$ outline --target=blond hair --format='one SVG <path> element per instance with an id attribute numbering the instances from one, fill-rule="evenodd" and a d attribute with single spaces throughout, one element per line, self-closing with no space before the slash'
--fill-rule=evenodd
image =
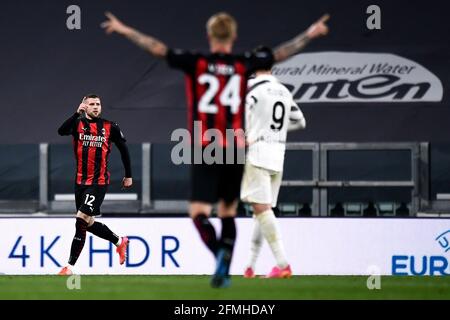
<path id="1" fill-rule="evenodd" d="M 207 30 L 207 34 L 214 40 L 221 42 L 228 42 L 234 40 L 236 36 L 237 32 L 237 22 L 232 16 L 225 12 L 220 12 L 215 14 L 208 19 L 206 26 Z"/>

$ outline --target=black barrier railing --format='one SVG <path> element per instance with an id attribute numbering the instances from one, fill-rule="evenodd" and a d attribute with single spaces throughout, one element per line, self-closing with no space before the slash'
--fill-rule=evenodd
<path id="1" fill-rule="evenodd" d="M 422 209 L 430 207 L 429 168 L 429 143 L 411 143 L 287 143 L 285 168 L 278 208 L 281 214 L 297 216 L 308 215 L 314 216 L 345 215 L 351 216 L 364 215 L 395 215 L 397 210 L 402 213 L 414 216 Z M 187 166 L 177 166 L 170 163 L 170 146 L 161 146 L 144 143 L 131 146 L 135 169 L 135 189 L 125 193 L 113 186 L 109 191 L 102 207 L 102 212 L 127 214 L 132 213 L 152 214 L 157 213 L 186 213 L 189 172 Z M 69 146 L 40 144 L 38 150 L 38 198 L 17 201 L 2 199 L 0 208 L 2 212 L 27 212 L 38 211 L 52 213 L 70 213 L 74 212 L 73 180 L 73 161 Z M 121 161 L 117 159 L 111 164 L 117 179 L 121 178 Z M 252 214 L 248 206 L 243 206 L 247 215 Z"/>

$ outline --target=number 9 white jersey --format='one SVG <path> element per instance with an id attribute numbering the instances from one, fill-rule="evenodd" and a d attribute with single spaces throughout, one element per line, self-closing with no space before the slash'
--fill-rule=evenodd
<path id="1" fill-rule="evenodd" d="M 246 98 L 246 131 L 248 148 L 247 159 L 252 165 L 274 171 L 281 172 L 283 168 L 287 131 L 296 129 L 305 128 L 306 122 L 302 112 L 294 101 L 292 96 L 288 89 L 282 84 L 272 75 L 261 75 L 249 81 L 248 86 L 248 92 Z"/>

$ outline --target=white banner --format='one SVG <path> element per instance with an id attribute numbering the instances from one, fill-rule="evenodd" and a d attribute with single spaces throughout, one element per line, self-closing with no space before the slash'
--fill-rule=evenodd
<path id="1" fill-rule="evenodd" d="M 394 54 L 386 53 L 334 52 L 301 53 L 282 63 L 275 65 L 272 71 L 275 76 L 292 91 L 295 101 L 300 103 L 331 102 L 405 102 L 441 101 L 443 96 L 443 87 L 440 79 L 429 70 L 415 61 Z"/>
<path id="2" fill-rule="evenodd" d="M 450 219 L 382 219 L 358 218 L 281 218 L 279 222 L 288 259 L 295 275 L 365 275 L 377 272 L 384 275 L 397 274 L 439 275 L 450 274 Z M 215 261 L 212 255 L 202 243 L 190 218 L 98 218 L 115 233 L 130 236 L 129 255 L 125 264 L 120 266 L 115 248 L 108 242 L 88 233 L 85 245 L 76 266 L 76 273 L 84 274 L 213 274 Z M 67 261 L 75 228 L 75 218 L 0 218 L 1 245 L 0 250 L 0 274 L 56 274 Z M 253 219 L 241 218 L 237 220 L 238 237 L 231 269 L 231 274 L 242 274 L 249 259 Z M 269 248 L 265 243 L 256 267 L 257 274 L 267 274 L 275 263 Z M 217 219 L 211 219 L 218 232 L 220 223 Z"/>

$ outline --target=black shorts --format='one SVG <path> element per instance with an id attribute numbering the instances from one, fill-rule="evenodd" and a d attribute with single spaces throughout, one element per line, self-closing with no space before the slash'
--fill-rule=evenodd
<path id="1" fill-rule="evenodd" d="M 240 192 L 241 184 L 244 168 L 244 164 L 210 164 L 210 165 L 202 163 L 203 164 L 191 164 L 191 188 L 190 201 L 197 201 L 213 204 L 223 199 L 226 203 L 230 203 L 240 198 Z"/>
<path id="2" fill-rule="evenodd" d="M 100 215 L 100 208 L 104 199 L 107 189 L 107 185 L 81 185 L 75 184 L 75 191 L 76 209 L 87 215 L 91 216 L 95 216 Z"/>

